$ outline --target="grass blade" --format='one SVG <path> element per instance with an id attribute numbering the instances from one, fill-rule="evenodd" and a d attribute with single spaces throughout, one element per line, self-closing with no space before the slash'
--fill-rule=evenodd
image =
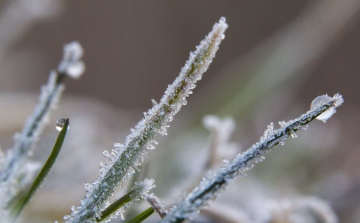
<path id="1" fill-rule="evenodd" d="M 33 183 L 29 190 L 17 203 L 12 209 L 10 213 L 10 217 L 14 223 L 26 205 L 45 179 L 54 164 L 63 144 L 68 129 L 69 123 L 69 119 L 66 119 L 66 120 L 62 129 L 59 134 L 55 143 L 52 151 L 48 159 L 40 172 Z"/>
<path id="2" fill-rule="evenodd" d="M 113 213 L 125 204 L 131 201 L 131 192 L 129 192 L 105 209 L 101 214 L 101 218 L 96 220 L 98 221 L 96 222 L 100 222 L 107 218 Z"/>
<path id="3" fill-rule="evenodd" d="M 146 219 L 154 213 L 154 209 L 151 207 L 147 209 L 132 219 L 126 222 L 127 223 L 140 223 Z"/>

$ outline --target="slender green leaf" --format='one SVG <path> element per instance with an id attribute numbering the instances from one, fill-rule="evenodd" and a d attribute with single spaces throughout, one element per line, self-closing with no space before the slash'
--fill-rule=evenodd
<path id="1" fill-rule="evenodd" d="M 69 123 L 69 119 L 66 119 L 66 120 L 63 127 L 60 132 L 55 143 L 52 151 L 48 159 L 40 172 L 33 183 L 29 190 L 17 203 L 12 209 L 10 213 L 13 222 L 15 222 L 26 205 L 35 193 L 50 171 L 55 162 L 58 155 L 60 151 L 66 135 L 68 129 Z"/>
<path id="2" fill-rule="evenodd" d="M 104 210 L 101 214 L 101 218 L 96 220 L 98 221 L 96 222 L 100 222 L 107 218 L 113 213 L 121 207 L 126 203 L 130 202 L 131 200 L 131 190 L 130 192 L 126 194 L 122 197 L 116 201 Z"/>
<path id="3" fill-rule="evenodd" d="M 154 213 L 154 209 L 151 207 L 147 209 L 132 219 L 126 222 L 127 223 L 139 223 L 143 221 L 153 214 Z"/>

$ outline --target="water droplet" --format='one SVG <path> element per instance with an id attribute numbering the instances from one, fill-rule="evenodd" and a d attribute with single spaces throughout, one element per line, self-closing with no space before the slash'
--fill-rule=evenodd
<path id="1" fill-rule="evenodd" d="M 67 119 L 65 118 L 61 118 L 57 120 L 56 123 L 56 129 L 59 131 L 61 131 Z"/>
<path id="2" fill-rule="evenodd" d="M 332 101 L 334 99 L 326 95 L 322 95 L 317 97 L 312 101 L 310 109 L 313 110 L 314 110 Z M 331 107 L 328 109 L 316 118 L 317 119 L 322 121 L 325 122 L 335 113 L 335 108 L 333 107 Z"/>

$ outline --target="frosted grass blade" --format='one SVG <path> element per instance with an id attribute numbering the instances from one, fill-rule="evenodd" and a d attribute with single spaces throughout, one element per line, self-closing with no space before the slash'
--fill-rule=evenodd
<path id="1" fill-rule="evenodd" d="M 97 180 L 86 186 L 87 193 L 85 198 L 81 200 L 81 205 L 73 209 L 73 212 L 65 217 L 68 223 L 89 223 L 94 221 L 100 217 L 101 213 L 105 208 L 109 198 L 114 192 L 115 188 L 119 186 L 132 175 L 147 155 L 147 151 L 155 148 L 155 140 L 158 135 L 166 135 L 169 124 L 182 106 L 187 103 L 186 99 L 192 92 L 196 85 L 197 81 L 201 79 L 203 74 L 207 70 L 215 55 L 221 42 L 225 37 L 224 33 L 228 26 L 224 18 L 221 18 L 219 22 L 214 25 L 212 30 L 198 46 L 195 51 L 190 53 L 190 57 L 181 71 L 179 75 L 171 85 L 169 85 L 159 103 L 153 101 L 154 106 L 149 111 L 143 114 L 145 117 L 131 130 L 131 134 L 127 136 L 123 145 L 115 149 L 110 153 L 105 150 L 105 162 L 101 163 L 100 175 Z"/>
<path id="2" fill-rule="evenodd" d="M 341 95 L 335 94 L 331 101 L 309 111 L 298 118 L 287 122 L 283 121 L 279 122 L 281 128 L 275 130 L 273 123 L 270 124 L 259 141 L 243 153 L 240 153 L 231 161 L 214 173 L 209 175 L 202 180 L 199 185 L 174 207 L 171 210 L 163 220 L 162 223 L 180 223 L 191 219 L 199 210 L 201 208 L 206 205 L 209 200 L 213 200 L 225 187 L 229 183 L 238 176 L 249 170 L 257 163 L 265 159 L 264 155 L 274 147 L 279 144 L 284 145 L 285 141 L 290 137 L 295 138 L 296 136 L 295 132 L 307 128 L 307 124 L 329 110 L 334 110 L 343 103 L 343 99 Z"/>

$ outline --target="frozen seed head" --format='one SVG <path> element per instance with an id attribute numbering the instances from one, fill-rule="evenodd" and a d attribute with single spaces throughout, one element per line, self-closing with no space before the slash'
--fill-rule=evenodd
<path id="1" fill-rule="evenodd" d="M 56 123 L 56 129 L 59 131 L 61 131 L 63 127 L 64 126 L 67 119 L 65 118 L 61 118 L 57 120 Z"/>
<path id="2" fill-rule="evenodd" d="M 64 58 L 62 59 L 69 61 L 76 61 L 80 60 L 84 53 L 83 49 L 79 42 L 75 41 L 69 43 L 64 46 Z"/>
<path id="3" fill-rule="evenodd" d="M 331 97 L 326 94 L 327 95 L 322 95 L 317 97 L 312 101 L 310 109 L 313 110 L 314 110 L 322 106 L 331 102 L 332 101 L 334 101 L 334 106 L 333 106 L 329 108 L 324 112 L 315 119 L 317 119 L 321 121 L 326 122 L 332 115 L 336 113 L 336 107 L 340 106 L 343 102 L 343 99 L 341 95 L 337 94 L 334 95 L 334 97 Z"/>
<path id="4" fill-rule="evenodd" d="M 59 72 L 63 73 L 71 77 L 76 79 L 78 78 L 84 73 L 85 69 L 85 65 L 83 61 L 81 59 L 84 53 L 83 49 L 79 42 L 75 41 L 74 41 L 70 43 L 69 43 L 64 46 L 64 54 L 63 59 L 60 64 L 58 68 Z"/>

